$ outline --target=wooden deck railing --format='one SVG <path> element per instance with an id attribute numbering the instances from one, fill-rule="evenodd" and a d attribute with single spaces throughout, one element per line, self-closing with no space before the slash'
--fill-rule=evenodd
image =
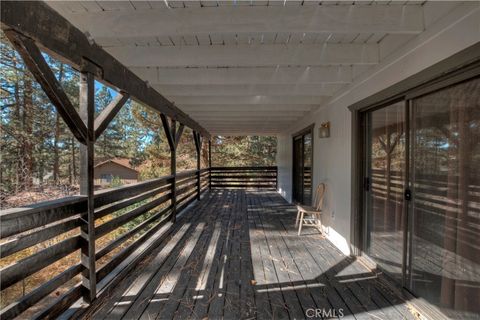
<path id="1" fill-rule="evenodd" d="M 171 222 L 172 206 L 172 189 L 173 175 L 97 192 L 94 197 L 95 235 L 97 246 L 95 253 L 97 287 L 100 293 L 105 287 L 113 284 L 125 274 L 126 268 L 119 268 L 134 252 L 162 227 Z M 35 250 L 24 251 L 25 257 L 1 269 L 0 285 L 2 292 L 39 271 L 70 255 L 80 251 L 82 239 L 80 235 L 81 216 L 87 209 L 87 196 L 75 196 L 36 204 L 30 206 L 4 210 L 0 214 L 0 240 L 0 258 L 7 258 L 23 250 L 36 246 Z M 10 319 L 17 316 L 74 278 L 85 270 L 79 255 L 77 263 L 38 286 L 34 289 L 3 308 L 0 312 L 0 319 Z M 208 188 L 210 170 L 206 169 L 186 171 L 176 174 L 177 214 L 196 199 L 200 199 L 200 194 Z M 55 317 L 64 311 L 82 296 L 82 286 L 78 280 L 67 291 L 51 302 L 35 317 Z M 99 247 L 97 241 L 106 235 L 117 232 L 121 227 L 123 231 Z M 38 249 L 37 245 L 56 238 L 53 245 Z M 135 221 L 137 222 L 127 228 L 124 226 Z M 139 222 L 138 217 L 144 217 Z"/>
<path id="2" fill-rule="evenodd" d="M 278 170 L 276 166 L 266 166 L 262 167 L 213 167 L 210 169 L 211 173 L 211 188 L 250 188 L 273 189 L 277 189 L 277 183 Z"/>

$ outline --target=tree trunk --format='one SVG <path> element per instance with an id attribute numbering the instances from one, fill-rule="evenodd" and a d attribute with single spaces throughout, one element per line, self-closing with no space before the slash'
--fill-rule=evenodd
<path id="1" fill-rule="evenodd" d="M 15 72 L 15 86 L 14 90 L 15 104 L 15 108 L 13 116 L 14 125 L 19 127 L 20 123 L 20 102 L 19 83 L 19 79 L 17 69 L 16 58 L 12 60 Z M 21 191 L 20 183 L 21 183 L 21 164 L 20 160 L 21 155 L 21 146 L 18 144 L 16 149 L 17 155 L 17 159 L 20 161 L 15 161 L 15 194 Z M 18 129 L 21 130 L 21 128 Z"/>
<path id="2" fill-rule="evenodd" d="M 25 76 L 24 83 L 25 86 L 24 91 L 24 107 L 22 120 L 24 129 L 23 152 L 22 156 L 23 168 L 22 172 L 23 176 L 22 178 L 25 190 L 32 187 L 33 179 L 33 112 L 32 89 L 32 80 L 27 76 Z"/>
<path id="3" fill-rule="evenodd" d="M 77 179 L 76 161 L 75 146 L 75 141 L 73 137 L 71 139 L 71 173 L 70 180 L 73 181 L 69 184 L 71 185 L 76 183 Z"/>
<path id="4" fill-rule="evenodd" d="M 60 137 L 60 117 L 58 113 L 59 112 L 55 112 L 56 116 L 55 128 L 54 143 L 54 151 L 53 172 L 53 180 L 55 185 L 57 185 L 59 180 L 59 149 L 58 144 Z M 59 75 L 58 79 L 61 84 L 63 77 L 63 71 L 64 67 L 63 63 L 61 63 L 59 69 Z"/>

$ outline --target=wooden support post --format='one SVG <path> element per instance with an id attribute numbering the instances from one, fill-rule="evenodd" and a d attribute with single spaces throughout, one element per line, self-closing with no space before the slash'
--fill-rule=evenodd
<path id="1" fill-rule="evenodd" d="M 172 222 L 175 222 L 176 216 L 176 204 L 177 206 L 176 199 L 176 148 L 178 143 L 176 139 L 181 137 L 177 135 L 176 128 L 176 121 L 172 120 L 170 124 L 165 114 L 160 114 L 161 118 L 166 137 L 170 148 L 170 162 L 171 168 L 170 172 L 173 177 L 171 188 L 171 193 L 172 197 L 171 198 L 172 216 L 171 218 Z M 183 126 L 181 125 L 178 131 L 183 131 Z"/>
<path id="2" fill-rule="evenodd" d="M 278 190 L 278 166 L 276 167 L 275 180 L 275 188 L 277 192 Z"/>
<path id="3" fill-rule="evenodd" d="M 211 182 L 212 178 L 211 176 L 212 172 L 212 168 L 211 153 L 211 140 L 209 140 L 208 145 L 208 158 L 209 176 L 209 188 L 211 191 Z"/>
<path id="4" fill-rule="evenodd" d="M 85 269 L 83 270 L 82 275 L 83 297 L 86 302 L 90 303 L 96 298 L 96 275 L 95 252 L 95 248 L 94 201 L 94 142 L 95 138 L 94 121 L 94 77 L 92 73 L 81 73 L 80 80 L 79 107 L 80 116 L 86 125 L 87 130 L 86 143 L 80 145 L 80 194 L 87 196 L 87 211 L 82 215 L 81 234 L 82 241 L 81 244 L 81 262 Z"/>
<path id="5" fill-rule="evenodd" d="M 172 188 L 172 222 L 176 221 L 176 213 L 177 208 L 176 197 L 176 147 L 177 145 L 175 140 L 174 139 L 174 146 L 171 150 L 171 175 L 173 175 Z M 176 121 L 172 119 L 171 124 L 171 129 L 172 135 L 175 139 L 176 127 Z"/>
<path id="6" fill-rule="evenodd" d="M 201 148 L 202 144 L 201 135 L 197 132 L 193 131 L 193 136 L 195 144 L 197 155 L 197 173 L 196 171 L 197 177 L 197 200 L 200 200 L 201 188 L 201 177 L 200 173 L 201 165 Z"/>

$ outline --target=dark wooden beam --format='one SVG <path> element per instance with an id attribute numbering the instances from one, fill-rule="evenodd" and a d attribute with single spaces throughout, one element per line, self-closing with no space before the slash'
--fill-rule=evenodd
<path id="1" fill-rule="evenodd" d="M 173 133 L 172 135 L 172 132 L 170 124 L 167 118 L 164 114 L 162 114 L 160 115 L 164 130 L 169 146 L 171 151 L 175 150 L 176 145 L 175 142 L 175 137 Z"/>
<path id="2" fill-rule="evenodd" d="M 37 81 L 71 131 L 78 141 L 85 145 L 87 131 L 86 127 L 64 91 L 36 45 L 34 41 L 21 35 L 14 31 L 5 31 L 5 34 L 15 48 L 21 56 L 29 70 Z"/>
<path id="3" fill-rule="evenodd" d="M 120 110 L 122 108 L 129 98 L 129 93 L 119 92 L 115 98 L 100 114 L 95 120 L 95 141 L 101 135 L 108 125 L 113 119 Z"/>
<path id="4" fill-rule="evenodd" d="M 197 132 L 193 131 L 193 136 L 194 140 L 197 153 L 198 155 L 200 152 L 200 150 L 201 146 L 199 138 L 200 136 Z"/>
<path id="5" fill-rule="evenodd" d="M 201 136 L 198 132 L 194 131 L 193 132 L 193 136 L 195 144 L 197 156 L 197 174 L 196 172 L 197 178 L 197 183 L 196 181 L 197 189 L 197 200 L 200 200 L 201 190 L 201 177 L 200 173 L 201 161 L 201 146 L 202 142 L 201 140 Z"/>
<path id="6" fill-rule="evenodd" d="M 183 133 L 184 129 L 184 125 L 182 124 L 180 124 L 178 129 L 175 134 L 175 148 L 177 148 L 180 141 L 181 136 Z"/>
<path id="7" fill-rule="evenodd" d="M 80 91 L 79 95 L 80 115 L 87 125 L 87 137 L 86 144 L 80 146 L 80 193 L 87 196 L 87 211 L 82 215 L 80 228 L 81 234 L 81 262 L 85 269 L 82 271 L 82 289 L 83 297 L 86 302 L 90 302 L 94 300 L 96 296 L 96 273 L 95 248 L 94 185 L 94 142 L 95 138 L 94 123 L 94 114 L 95 110 L 94 101 L 94 77 L 92 73 L 81 73 L 80 78 Z"/>
<path id="8" fill-rule="evenodd" d="M 211 153 L 211 140 L 209 140 L 208 143 L 208 159 L 209 177 L 209 189 L 211 189 L 212 175 L 212 168 Z"/>
<path id="9" fill-rule="evenodd" d="M 85 60 L 96 66 L 100 69 L 96 76 L 100 80 L 130 94 L 132 98 L 199 132 L 204 136 L 209 137 L 209 132 L 163 96 L 155 90 L 112 56 L 92 41 L 88 39 L 86 35 L 58 13 L 42 1 L 2 1 L 1 10 L 2 30 L 13 29 L 34 40 L 38 46 L 54 57 L 68 63 L 78 70 L 85 71 Z"/>
<path id="10" fill-rule="evenodd" d="M 177 205 L 176 182 L 177 179 L 176 174 L 176 149 L 178 144 L 177 137 L 179 141 L 180 136 L 183 131 L 183 125 L 179 127 L 180 135 L 178 133 L 176 127 L 176 121 L 172 119 L 171 124 L 165 114 L 161 114 L 161 119 L 166 137 L 170 148 L 170 165 L 171 169 L 170 172 L 173 177 L 172 181 L 171 196 L 172 217 L 171 218 L 172 222 L 174 222 L 176 218 Z"/>
<path id="11" fill-rule="evenodd" d="M 176 221 L 177 205 L 177 192 L 176 179 L 177 181 L 176 172 L 176 148 L 177 144 L 175 140 L 176 136 L 176 121 L 172 119 L 170 126 L 170 133 L 173 140 L 173 150 L 171 147 L 171 157 L 170 161 L 171 169 L 171 175 L 173 175 L 172 188 L 171 192 L 172 198 L 171 197 L 172 210 L 172 214 L 171 221 L 174 222 Z"/>

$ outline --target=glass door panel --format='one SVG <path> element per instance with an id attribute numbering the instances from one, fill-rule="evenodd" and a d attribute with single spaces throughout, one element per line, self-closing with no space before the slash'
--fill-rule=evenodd
<path id="1" fill-rule="evenodd" d="M 305 132 L 294 137 L 293 142 L 293 187 L 292 196 L 294 202 L 304 204 L 310 205 L 312 200 L 312 175 L 313 153 L 313 139 L 312 130 L 310 129 Z"/>
<path id="2" fill-rule="evenodd" d="M 404 217 L 405 213 L 404 202 L 406 155 L 406 135 L 405 120 L 406 108 L 404 102 L 400 102 L 371 112 L 367 116 L 367 143 L 366 148 L 367 152 L 366 185 L 366 214 L 367 222 L 366 253 L 372 259 L 384 270 L 397 279 L 402 280 L 404 245 Z"/>
<path id="3" fill-rule="evenodd" d="M 303 138 L 303 148 L 304 152 L 303 163 L 303 204 L 311 204 L 312 200 L 312 136 L 311 132 L 304 135 Z"/>
<path id="4" fill-rule="evenodd" d="M 293 196 L 293 201 L 297 203 L 303 202 L 303 141 L 302 136 L 294 138 L 293 145 Z"/>
<path id="5" fill-rule="evenodd" d="M 413 199 L 411 220 L 412 229 L 409 287 L 413 293 L 439 306 L 448 315 L 455 318 L 475 318 L 480 316 L 480 79 L 474 79 L 413 100 L 412 105 L 412 158 L 411 166 Z"/>

